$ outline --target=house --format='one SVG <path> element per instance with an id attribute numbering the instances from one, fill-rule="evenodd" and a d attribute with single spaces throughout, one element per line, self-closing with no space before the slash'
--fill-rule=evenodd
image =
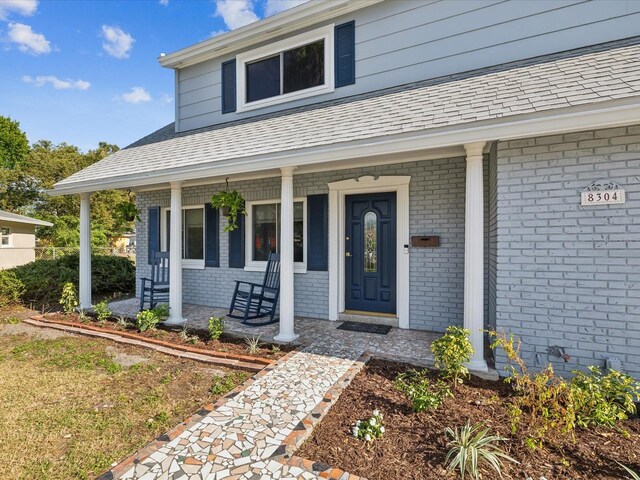
<path id="1" fill-rule="evenodd" d="M 0 210 L 0 269 L 6 269 L 25 264 L 35 260 L 35 252 L 36 242 L 35 231 L 37 226 L 53 226 L 52 223 L 4 211 Z"/>
<path id="2" fill-rule="evenodd" d="M 148 276 L 151 253 L 170 248 L 170 322 L 182 322 L 182 302 L 224 307 L 230 303 L 235 280 L 261 281 L 267 255 L 275 248 L 281 255 L 281 291 L 278 340 L 296 339 L 294 316 L 336 321 L 347 317 L 369 322 L 382 318 L 402 329 L 442 331 L 451 324 L 468 327 L 475 350 L 471 365 L 475 370 L 487 370 L 482 328 L 498 328 L 520 336 L 524 358 L 534 367 L 551 361 L 560 372 L 619 359 L 628 373 L 640 374 L 640 1 L 458 1 L 334 0 L 311 2 L 159 58 L 160 66 L 175 70 L 175 122 L 54 185 L 53 195 L 81 194 L 81 304 L 90 306 L 89 199 L 92 192 L 111 188 L 135 190 L 142 219 L 137 228 L 137 276 Z M 226 219 L 210 206 L 210 196 L 229 187 L 245 197 L 247 213 L 236 230 L 225 232 Z"/>

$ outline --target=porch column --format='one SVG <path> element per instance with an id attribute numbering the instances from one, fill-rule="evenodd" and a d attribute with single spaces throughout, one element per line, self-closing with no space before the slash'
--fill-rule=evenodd
<path id="1" fill-rule="evenodd" d="M 79 298 L 80 308 L 84 310 L 92 308 L 91 283 L 91 252 L 90 211 L 90 193 L 80 193 L 80 241 L 79 264 Z"/>
<path id="2" fill-rule="evenodd" d="M 484 356 L 484 215 L 483 176 L 483 150 L 486 142 L 478 142 L 465 145 L 466 157 L 465 225 L 465 255 L 464 278 L 464 327 L 470 331 L 470 340 L 474 349 L 474 353 L 468 365 L 469 369 L 480 371 L 489 371 Z"/>
<path id="3" fill-rule="evenodd" d="M 169 287 L 170 291 L 169 298 L 170 315 L 165 324 L 176 324 L 184 322 L 182 315 L 182 214 L 181 182 L 171 182 L 171 194 L 170 207 L 171 215 L 170 228 Z"/>
<path id="4" fill-rule="evenodd" d="M 281 169 L 281 214 L 280 237 L 280 308 L 279 333 L 274 339 L 278 341 L 291 342 L 297 338 L 294 329 L 294 251 L 293 247 L 294 237 L 293 227 L 294 219 L 293 184 L 293 173 L 294 167 L 286 167 Z"/>

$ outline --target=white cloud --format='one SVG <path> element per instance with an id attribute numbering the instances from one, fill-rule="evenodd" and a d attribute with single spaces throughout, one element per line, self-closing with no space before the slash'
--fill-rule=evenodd
<path id="1" fill-rule="evenodd" d="M 165 93 L 163 94 L 162 94 L 159 100 L 159 102 L 163 105 L 168 105 L 172 103 L 173 103 L 173 97 Z"/>
<path id="2" fill-rule="evenodd" d="M 50 42 L 41 34 L 32 31 L 31 26 L 19 23 L 9 23 L 8 28 L 8 36 L 10 41 L 18 45 L 18 49 L 23 52 L 34 54 L 34 55 L 47 54 L 51 52 Z"/>
<path id="3" fill-rule="evenodd" d="M 122 94 L 120 97 L 123 100 L 129 103 L 136 104 L 151 101 L 151 95 L 142 87 L 133 87 L 130 92 Z"/>
<path id="4" fill-rule="evenodd" d="M 48 83 L 56 89 L 70 89 L 85 90 L 89 89 L 91 85 L 88 81 L 67 79 L 65 80 L 60 79 L 53 75 L 32 77 L 28 75 L 21 77 L 24 82 L 33 84 L 38 87 L 41 87 Z"/>
<path id="5" fill-rule="evenodd" d="M 0 19 L 6 19 L 9 13 L 16 13 L 20 15 L 27 16 L 31 16 L 36 12 L 38 3 L 37 0 L 0 0 Z"/>
<path id="6" fill-rule="evenodd" d="M 103 49 L 110 55 L 119 59 L 124 59 L 128 58 L 135 39 L 129 34 L 123 31 L 120 27 L 103 25 L 102 28 L 102 35 L 105 40 L 103 43 Z"/>
<path id="7" fill-rule="evenodd" d="M 221 17 L 228 28 L 232 30 L 259 20 L 259 18 L 253 10 L 253 2 L 250 0 L 216 0 L 216 9 L 215 16 Z"/>
<path id="8" fill-rule="evenodd" d="M 168 6 L 169 2 L 169 0 L 159 0 L 159 3 L 164 6 Z"/>
<path id="9" fill-rule="evenodd" d="M 270 16 L 281 12 L 285 10 L 289 9 L 306 2 L 307 0 L 267 0 L 265 8 L 265 15 Z"/>

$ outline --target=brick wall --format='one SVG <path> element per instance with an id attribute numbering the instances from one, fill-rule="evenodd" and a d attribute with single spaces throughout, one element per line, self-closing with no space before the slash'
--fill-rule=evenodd
<path id="1" fill-rule="evenodd" d="M 594 364 L 602 367 L 607 356 L 618 357 L 626 370 L 640 377 L 640 125 L 618 128 L 500 142 L 497 155 L 497 245 L 496 306 L 497 326 L 522 337 L 524 355 L 531 366 L 542 366 L 551 361 L 558 371 L 567 373 L 573 369 Z M 626 189 L 627 199 L 624 205 L 581 207 L 579 192 L 596 180 L 612 180 Z M 561 347 L 571 357 L 567 363 L 546 352 L 553 346 Z M 498 351 L 498 366 L 504 365 L 504 356 Z"/>

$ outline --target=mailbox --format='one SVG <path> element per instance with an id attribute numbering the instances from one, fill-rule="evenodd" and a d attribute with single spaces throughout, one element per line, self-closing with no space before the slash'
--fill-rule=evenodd
<path id="1" fill-rule="evenodd" d="M 414 247 L 439 247 L 440 243 L 439 236 L 411 236 L 411 245 Z"/>

